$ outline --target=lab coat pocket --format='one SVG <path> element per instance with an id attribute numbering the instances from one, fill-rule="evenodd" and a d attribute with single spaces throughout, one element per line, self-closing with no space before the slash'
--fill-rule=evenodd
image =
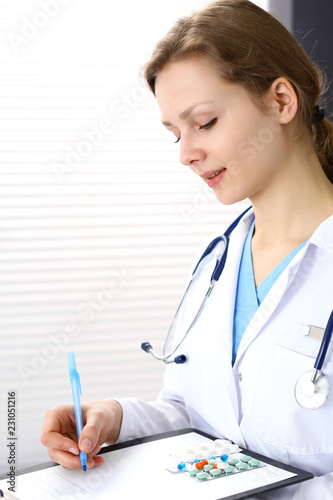
<path id="1" fill-rule="evenodd" d="M 323 453 L 333 453 L 333 435 L 332 431 L 333 395 L 332 390 L 325 403 L 319 408 L 314 410 L 303 409 L 296 401 L 294 390 L 298 378 L 305 372 L 313 369 L 320 342 L 296 334 L 279 343 L 272 346 L 263 365 L 253 408 L 255 414 L 254 423 L 257 433 L 264 442 L 287 452 L 303 455 Z M 333 382 L 333 363 L 328 360 L 324 362 L 323 370 L 332 386 Z"/>

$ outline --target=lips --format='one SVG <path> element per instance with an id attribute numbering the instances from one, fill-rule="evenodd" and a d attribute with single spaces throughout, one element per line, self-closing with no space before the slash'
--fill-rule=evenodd
<path id="1" fill-rule="evenodd" d="M 218 175 L 223 171 L 221 170 L 207 177 L 207 179 L 211 179 Z"/>
<path id="2" fill-rule="evenodd" d="M 211 171 L 206 172 L 202 175 L 201 176 L 205 182 L 210 186 L 208 187 L 213 187 L 219 183 L 223 176 L 226 169 L 222 167 L 222 169 Z"/>

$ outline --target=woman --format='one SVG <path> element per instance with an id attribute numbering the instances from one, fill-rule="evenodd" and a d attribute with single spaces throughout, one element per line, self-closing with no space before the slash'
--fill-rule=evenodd
<path id="1" fill-rule="evenodd" d="M 221 203 L 230 204 L 249 198 L 252 208 L 242 219 L 231 236 L 225 269 L 197 323 L 180 348 L 187 354 L 189 362 L 182 365 L 168 365 L 165 376 L 165 385 L 156 401 L 148 403 L 134 399 L 90 403 L 83 406 L 85 425 L 80 438 L 79 448 L 88 454 L 88 468 L 103 464 L 103 458 L 95 456 L 103 442 L 114 443 L 132 438 L 185 427 L 195 427 L 212 434 L 230 439 L 241 446 L 313 472 L 317 477 L 309 482 L 277 492 L 275 498 L 299 500 L 316 497 L 325 500 L 333 496 L 333 434 L 330 427 L 333 405 L 332 394 L 321 408 L 311 411 L 302 408 L 294 399 L 295 383 L 301 374 L 313 368 L 321 341 L 306 335 L 311 325 L 324 329 L 333 306 L 333 128 L 318 105 L 322 95 L 320 74 L 286 29 L 270 15 L 247 0 L 220 0 L 187 18 L 181 19 L 159 43 L 145 69 L 145 78 L 159 105 L 163 123 L 174 135 L 180 146 L 180 160 L 202 178 L 213 190 Z M 47 414 L 42 433 L 42 443 L 48 447 L 51 459 L 67 467 L 80 468 L 72 407 L 52 408 Z M 333 374 L 333 354 L 329 349 L 323 370 L 329 379 Z M 197 292 L 202 297 L 206 279 L 202 276 Z M 184 324 L 194 311 L 185 311 Z"/>

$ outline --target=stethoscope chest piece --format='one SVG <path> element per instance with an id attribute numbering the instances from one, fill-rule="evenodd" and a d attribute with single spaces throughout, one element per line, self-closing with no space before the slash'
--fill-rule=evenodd
<path id="1" fill-rule="evenodd" d="M 295 397 L 298 404 L 305 409 L 316 409 L 322 406 L 327 399 L 329 392 L 329 385 L 327 377 L 320 371 L 316 370 L 310 370 L 301 375 L 298 380 L 295 387 Z"/>

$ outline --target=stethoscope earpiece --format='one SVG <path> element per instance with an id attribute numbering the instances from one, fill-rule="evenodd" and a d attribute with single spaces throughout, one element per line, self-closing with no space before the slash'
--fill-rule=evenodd
<path id="1" fill-rule="evenodd" d="M 177 356 L 174 358 L 174 362 L 177 364 L 182 364 L 186 362 L 187 361 L 187 357 L 186 356 L 182 354 L 182 355 Z"/>
<path id="2" fill-rule="evenodd" d="M 141 345 L 142 350 L 143 350 L 148 353 L 151 353 L 155 359 L 160 360 L 167 364 L 172 363 L 180 364 L 184 364 L 187 360 L 187 357 L 183 354 L 176 356 L 173 360 L 168 358 L 170 358 L 172 354 L 167 356 L 158 356 L 154 351 L 150 343 L 148 342 L 143 342 Z"/>
<path id="3" fill-rule="evenodd" d="M 148 342 L 143 342 L 141 345 L 142 350 L 143 350 L 148 353 L 152 348 L 151 344 Z"/>

